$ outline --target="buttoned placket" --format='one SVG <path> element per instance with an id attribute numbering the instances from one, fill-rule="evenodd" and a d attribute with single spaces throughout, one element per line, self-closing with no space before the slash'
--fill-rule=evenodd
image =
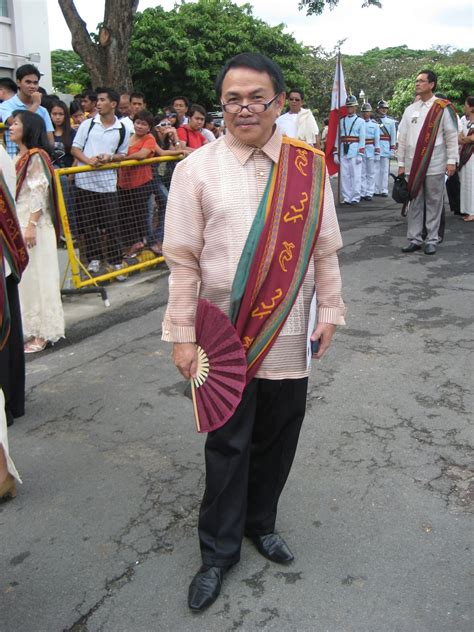
<path id="1" fill-rule="evenodd" d="M 269 159 L 261 150 L 257 149 L 253 153 L 253 159 L 255 163 L 257 186 L 258 193 L 259 199 L 263 196 L 267 182 L 269 171 Z"/>

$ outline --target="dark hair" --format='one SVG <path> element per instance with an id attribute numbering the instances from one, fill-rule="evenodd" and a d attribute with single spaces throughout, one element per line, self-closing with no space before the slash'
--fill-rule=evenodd
<path id="1" fill-rule="evenodd" d="M 41 76 L 39 69 L 35 66 L 31 64 L 26 64 L 17 68 L 16 73 L 16 79 L 20 81 L 27 75 L 36 75 L 39 81 Z"/>
<path id="2" fill-rule="evenodd" d="M 207 113 L 205 117 L 205 124 L 210 124 L 214 122 L 214 117 L 211 113 Z"/>
<path id="3" fill-rule="evenodd" d="M 196 104 L 192 104 L 189 110 L 188 115 L 190 117 L 192 117 L 196 112 L 201 114 L 205 117 L 206 115 L 206 111 L 204 107 L 200 105 Z"/>
<path id="4" fill-rule="evenodd" d="M 157 141 L 161 148 L 166 150 L 171 148 L 172 142 L 168 134 L 163 139 L 160 137 L 155 129 L 156 125 L 157 127 L 161 121 L 168 117 L 165 112 L 158 112 L 153 119 L 153 126 L 152 131 L 153 135 Z"/>
<path id="5" fill-rule="evenodd" d="M 183 96 L 176 96 L 171 99 L 171 104 L 175 104 L 173 103 L 177 100 L 183 100 L 187 108 L 189 107 L 190 103 L 189 99 L 187 97 Z"/>
<path id="6" fill-rule="evenodd" d="M 100 94 L 106 94 L 109 100 L 117 103 L 118 106 L 120 100 L 120 96 L 116 90 L 112 88 L 106 87 L 98 87 L 97 89 L 96 87 L 96 92 L 97 96 Z M 123 94 L 127 94 L 129 93 L 125 93 Z"/>
<path id="7" fill-rule="evenodd" d="M 16 84 L 15 83 L 11 78 L 7 77 L 3 77 L 1 78 L 0 79 L 0 88 L 3 88 L 15 93 L 16 95 L 18 89 Z"/>
<path id="8" fill-rule="evenodd" d="M 134 99 L 132 98 L 138 99 L 143 99 L 141 100 L 145 101 L 145 95 L 141 92 L 132 92 L 130 95 L 130 100 Z"/>
<path id="9" fill-rule="evenodd" d="M 134 115 L 133 119 L 133 123 L 134 122 L 138 120 L 141 120 L 147 123 L 151 129 L 153 128 L 154 120 L 153 114 L 150 112 L 146 110 L 142 110 Z"/>
<path id="10" fill-rule="evenodd" d="M 466 102 L 469 107 L 474 107 L 474 96 L 467 96 L 465 100 L 465 104 Z"/>
<path id="11" fill-rule="evenodd" d="M 324 121 L 324 125 L 329 125 L 329 118 L 325 118 Z"/>
<path id="12" fill-rule="evenodd" d="M 22 143 L 29 149 L 36 148 L 40 148 L 46 151 L 51 157 L 52 153 L 52 149 L 47 134 L 44 120 L 38 114 L 25 110 L 16 110 L 12 112 L 13 119 L 17 117 L 21 120 L 23 127 Z"/>
<path id="13" fill-rule="evenodd" d="M 179 121 L 178 114 L 175 108 L 171 106 L 167 106 L 164 113 L 160 112 L 157 116 L 159 115 L 163 115 L 162 118 L 168 117 L 172 114 L 175 118 L 175 122 L 173 125 L 177 130 L 180 126 L 180 122 Z"/>
<path id="14" fill-rule="evenodd" d="M 436 73 L 431 70 L 425 69 L 426 70 L 421 70 L 418 74 L 418 75 L 422 74 L 426 74 L 428 82 L 433 83 L 434 83 L 433 90 L 433 91 L 436 90 L 437 84 L 437 78 L 438 80 Z"/>
<path id="15" fill-rule="evenodd" d="M 69 112 L 71 116 L 78 112 L 79 111 L 83 112 L 82 104 L 81 103 L 79 99 L 74 99 L 70 104 L 69 108 Z"/>
<path id="16" fill-rule="evenodd" d="M 96 102 L 97 100 L 97 92 L 92 89 L 88 88 L 89 89 L 84 90 L 82 94 L 81 93 L 81 98 L 89 98 L 90 101 Z"/>
<path id="17" fill-rule="evenodd" d="M 43 94 L 42 98 L 41 99 L 41 106 L 44 107 L 50 114 L 52 107 L 59 101 L 59 97 L 57 95 L 53 95 Z"/>
<path id="18" fill-rule="evenodd" d="M 63 142 L 66 153 L 70 153 L 72 144 L 72 138 L 69 111 L 66 103 L 58 99 L 52 106 L 51 110 L 56 107 L 62 109 L 64 116 L 64 121 L 62 127 L 63 134 L 62 135 Z M 53 124 L 54 127 L 54 121 Z"/>
<path id="19" fill-rule="evenodd" d="M 288 91 L 288 96 L 292 94 L 290 93 L 296 93 L 300 95 L 302 102 L 304 99 L 304 92 L 300 89 L 294 88 L 289 90 Z"/>
<path id="20" fill-rule="evenodd" d="M 220 99 L 222 94 L 222 86 L 225 76 L 232 68 L 248 68 L 258 72 L 265 73 L 269 75 L 276 94 L 279 94 L 285 91 L 285 84 L 281 70 L 277 64 L 265 56 L 259 53 L 243 53 L 234 57 L 227 61 L 221 70 L 216 80 L 215 87 L 218 98 Z"/>

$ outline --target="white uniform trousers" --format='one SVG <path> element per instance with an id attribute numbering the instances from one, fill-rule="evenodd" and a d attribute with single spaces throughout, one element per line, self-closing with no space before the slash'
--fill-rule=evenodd
<path id="1" fill-rule="evenodd" d="M 362 161 L 358 161 L 358 157 L 348 158 L 343 155 L 340 159 L 341 192 L 344 203 L 360 202 L 361 194 L 361 181 Z"/>
<path id="2" fill-rule="evenodd" d="M 375 186 L 375 178 L 376 162 L 375 158 L 369 158 L 365 155 L 362 161 L 361 184 L 361 193 L 362 197 L 368 197 L 372 198 L 374 194 Z"/>
<path id="3" fill-rule="evenodd" d="M 374 193 L 378 195 L 384 194 L 388 194 L 388 185 L 389 163 L 390 158 L 386 157 L 381 157 L 379 162 L 378 160 L 375 167 L 375 188 Z"/>

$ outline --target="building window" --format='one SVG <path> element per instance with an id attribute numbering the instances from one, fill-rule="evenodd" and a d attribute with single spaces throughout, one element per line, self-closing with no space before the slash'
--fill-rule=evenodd
<path id="1" fill-rule="evenodd" d="M 0 0 L 0 17 L 9 17 L 8 12 L 8 0 Z"/>

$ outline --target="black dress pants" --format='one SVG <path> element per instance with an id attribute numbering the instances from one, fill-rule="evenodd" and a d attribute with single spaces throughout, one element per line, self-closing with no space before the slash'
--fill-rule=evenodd
<path id="1" fill-rule="evenodd" d="M 208 434 L 205 446 L 206 484 L 199 517 L 199 537 L 203 563 L 210 566 L 226 566 L 239 562 L 241 543 L 244 535 L 264 535 L 274 531 L 279 497 L 284 487 L 292 465 L 305 412 L 308 378 L 280 380 L 254 379 L 245 388 L 242 400 L 232 418 L 222 427 Z"/>

